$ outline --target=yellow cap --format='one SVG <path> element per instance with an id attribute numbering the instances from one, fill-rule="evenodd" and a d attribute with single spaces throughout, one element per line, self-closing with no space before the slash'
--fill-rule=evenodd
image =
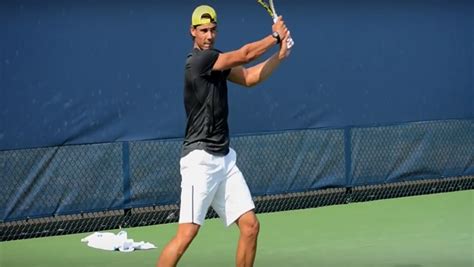
<path id="1" fill-rule="evenodd" d="M 192 15 L 192 26 L 196 26 L 213 22 L 217 24 L 217 16 L 215 10 L 211 7 L 207 5 L 202 5 L 197 7 L 196 7 Z"/>

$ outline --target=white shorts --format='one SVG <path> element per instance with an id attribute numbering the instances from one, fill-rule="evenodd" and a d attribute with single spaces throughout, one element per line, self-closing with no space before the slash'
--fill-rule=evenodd
<path id="1" fill-rule="evenodd" d="M 180 160 L 180 170 L 182 179 L 181 186 L 181 199 L 179 223 L 193 223 L 201 225 L 204 223 L 205 217 L 210 206 L 215 210 L 226 226 L 230 225 L 246 212 L 255 208 L 249 189 L 242 174 L 236 164 L 236 154 L 234 150 L 230 148 L 230 152 L 225 156 L 216 156 L 208 153 L 203 150 L 194 150 Z"/>

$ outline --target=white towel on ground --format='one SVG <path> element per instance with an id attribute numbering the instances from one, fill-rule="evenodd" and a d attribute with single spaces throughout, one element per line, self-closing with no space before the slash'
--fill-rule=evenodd
<path id="1" fill-rule="evenodd" d="M 128 239 L 126 231 L 120 231 L 119 233 L 115 234 L 107 232 L 96 232 L 82 239 L 81 238 L 81 242 L 87 243 L 88 246 L 94 248 L 111 251 L 117 250 L 123 252 L 130 252 L 136 250 L 144 250 L 156 248 L 152 243 L 142 241 L 140 242 L 136 242 L 132 239 Z"/>

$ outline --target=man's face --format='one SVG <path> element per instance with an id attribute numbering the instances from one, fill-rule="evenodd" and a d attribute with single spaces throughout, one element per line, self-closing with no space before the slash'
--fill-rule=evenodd
<path id="1" fill-rule="evenodd" d="M 213 48 L 215 42 L 217 31 L 217 25 L 214 23 L 210 23 L 206 24 L 200 25 L 196 27 L 191 26 L 191 34 L 194 38 L 194 47 L 204 50 L 208 49 Z"/>

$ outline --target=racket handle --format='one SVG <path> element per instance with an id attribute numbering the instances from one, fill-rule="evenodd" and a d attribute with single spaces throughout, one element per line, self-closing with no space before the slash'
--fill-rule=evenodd
<path id="1" fill-rule="evenodd" d="M 292 38 L 290 34 L 287 40 L 287 48 L 290 49 L 291 49 L 294 44 L 294 40 Z"/>

